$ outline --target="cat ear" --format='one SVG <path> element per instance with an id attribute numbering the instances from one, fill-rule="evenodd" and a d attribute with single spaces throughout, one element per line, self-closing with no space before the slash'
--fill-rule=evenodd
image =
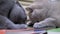
<path id="1" fill-rule="evenodd" d="M 28 7 L 25 9 L 30 12 L 34 11 L 33 10 L 32 8 Z"/>

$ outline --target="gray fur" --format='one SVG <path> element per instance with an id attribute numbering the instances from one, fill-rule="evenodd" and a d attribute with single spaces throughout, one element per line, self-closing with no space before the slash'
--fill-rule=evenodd
<path id="1" fill-rule="evenodd" d="M 0 0 L 0 29 L 15 29 L 26 28 L 28 26 L 26 25 L 22 25 L 24 26 L 20 25 L 20 23 L 25 24 L 26 18 L 27 18 L 24 10 L 22 6 L 20 6 L 17 2 L 19 1 L 15 0 Z M 18 26 L 18 24 L 19 24 L 19 25 Z"/>
<path id="2" fill-rule="evenodd" d="M 60 27 L 60 0 L 35 0 L 34 3 L 27 8 L 30 12 L 29 14 L 31 22 L 32 24 L 34 22 L 35 23 L 33 27 L 37 28 L 38 27 L 39 28 L 47 26 L 52 26 L 51 28 L 55 28 L 57 27 L 55 26 Z M 41 26 L 41 25 L 45 25 L 46 26 Z M 31 10 L 32 10 L 32 11 L 31 12 Z M 47 20 L 47 21 L 46 22 L 46 20 Z M 38 21 L 38 22 L 37 23 L 37 21 Z M 48 24 L 50 25 L 47 25 Z M 39 27 L 39 25 L 40 25 L 40 26 Z M 47 28 L 48 28 L 49 27 L 47 27 Z"/>

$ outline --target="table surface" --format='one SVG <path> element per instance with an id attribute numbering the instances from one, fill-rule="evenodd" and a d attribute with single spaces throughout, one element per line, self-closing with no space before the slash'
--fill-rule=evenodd
<path id="1" fill-rule="evenodd" d="M 34 31 L 36 30 L 34 28 L 30 28 L 30 27 L 26 29 L 14 30 L 10 31 L 12 30 L 8 30 L 7 29 L 6 34 L 30 34 L 39 33 L 43 33 L 47 32 L 43 30 L 42 32 L 42 30 L 38 31 Z"/>
<path id="2" fill-rule="evenodd" d="M 0 33 L 11 34 L 28 34 L 39 33 L 44 33 L 46 31 L 34 31 L 34 28 L 30 28 L 30 27 L 26 29 L 25 29 L 13 30 L 0 30 L 1 32 Z"/>

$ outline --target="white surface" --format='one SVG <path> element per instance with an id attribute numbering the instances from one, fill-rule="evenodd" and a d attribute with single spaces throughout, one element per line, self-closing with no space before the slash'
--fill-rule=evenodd
<path id="1" fill-rule="evenodd" d="M 47 32 L 45 31 L 7 31 L 6 34 L 28 34 L 39 33 L 41 34 Z"/>
<path id="2" fill-rule="evenodd" d="M 48 32 L 48 34 L 60 34 L 60 32 Z"/>
<path id="3" fill-rule="evenodd" d="M 6 32 L 6 34 L 30 34 L 34 31 L 19 31 L 13 32 L 9 31 L 11 32 Z"/>

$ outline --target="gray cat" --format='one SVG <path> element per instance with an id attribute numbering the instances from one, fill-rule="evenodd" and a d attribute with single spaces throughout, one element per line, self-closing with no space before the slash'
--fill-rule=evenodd
<path id="1" fill-rule="evenodd" d="M 16 0 L 0 0 L 0 29 L 15 29 L 26 28 L 28 26 L 24 23 L 26 23 L 26 19 L 27 17 L 25 11 L 21 5 L 22 4 L 18 4 L 20 3 Z"/>
<path id="2" fill-rule="evenodd" d="M 31 20 L 30 24 L 33 24 L 34 23 L 33 27 L 36 28 L 42 28 L 40 29 L 44 28 L 42 29 L 47 28 L 53 28 L 60 27 L 60 0 L 35 0 L 33 3 L 33 4 L 26 8 L 29 12 L 30 22 Z"/>

